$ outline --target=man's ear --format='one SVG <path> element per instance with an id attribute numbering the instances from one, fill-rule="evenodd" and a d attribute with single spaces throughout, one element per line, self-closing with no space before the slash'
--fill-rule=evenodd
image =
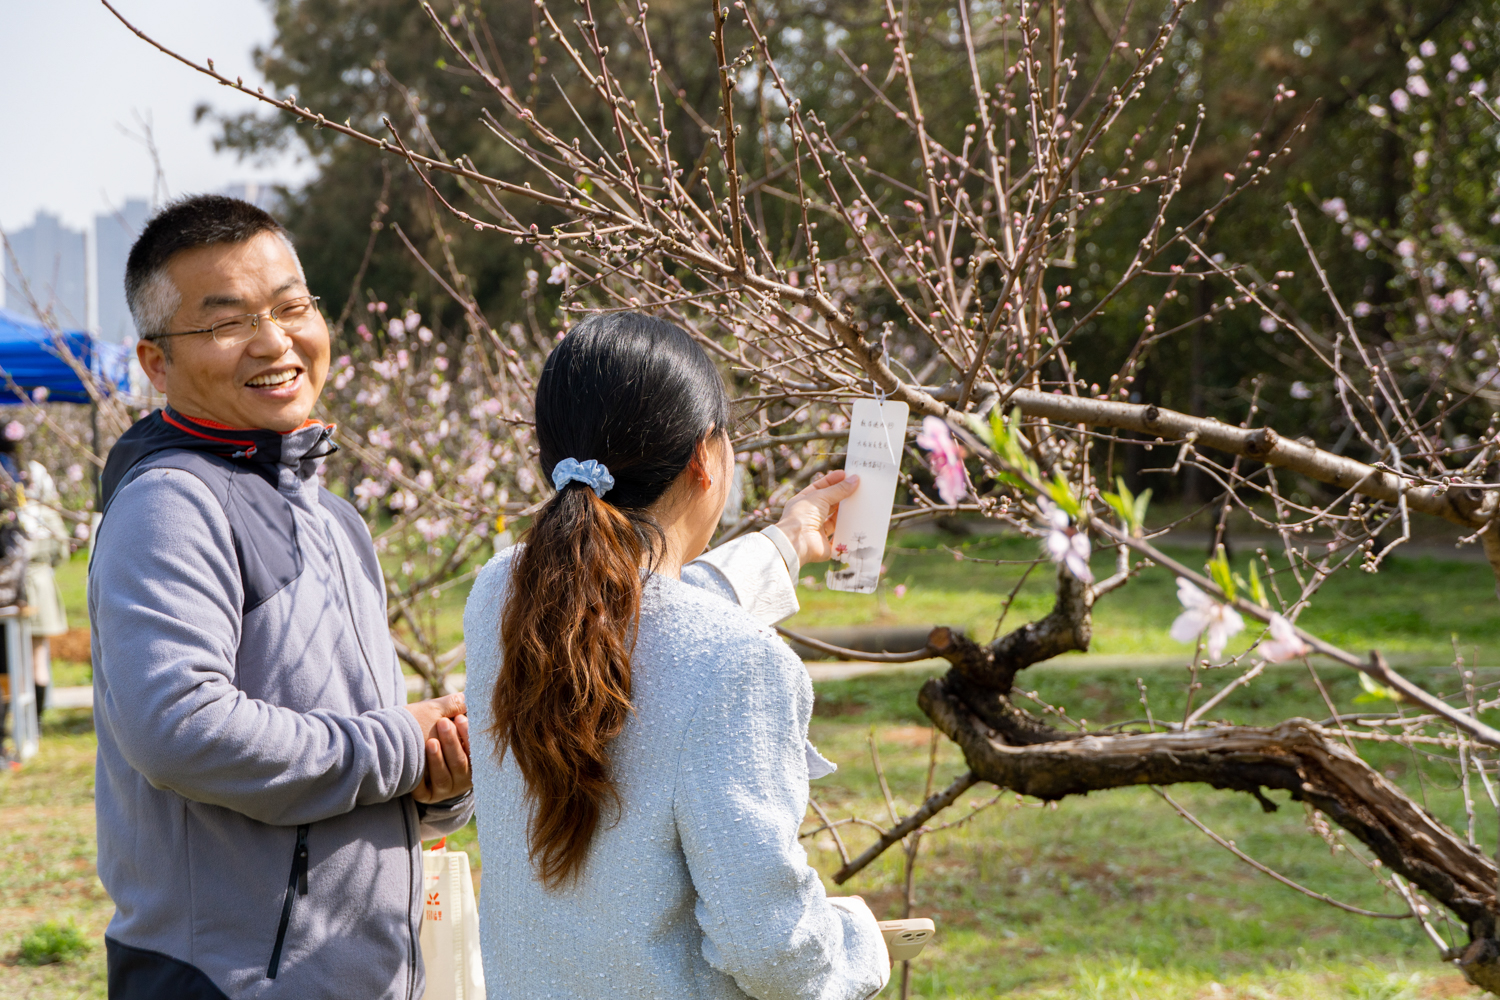
<path id="1" fill-rule="evenodd" d="M 140 339 L 136 345 L 137 358 L 144 372 L 157 392 L 166 394 L 167 382 L 166 376 L 169 359 L 161 345 L 152 340 Z"/>

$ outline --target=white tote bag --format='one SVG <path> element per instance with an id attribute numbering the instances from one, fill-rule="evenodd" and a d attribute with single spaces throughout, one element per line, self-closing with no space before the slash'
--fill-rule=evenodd
<path id="1" fill-rule="evenodd" d="M 478 917 L 468 856 L 464 851 L 447 851 L 445 838 L 432 849 L 423 852 L 424 884 L 423 888 L 424 910 L 420 941 L 426 976 L 425 1000 L 484 1000 L 486 995 L 480 949 Z"/>

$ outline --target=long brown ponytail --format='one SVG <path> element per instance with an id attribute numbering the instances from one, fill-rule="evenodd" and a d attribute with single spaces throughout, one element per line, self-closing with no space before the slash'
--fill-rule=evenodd
<path id="1" fill-rule="evenodd" d="M 536 417 L 541 463 L 548 476 L 564 458 L 599 461 L 615 480 L 602 498 L 588 484 L 567 481 L 538 514 L 512 569 L 509 597 L 500 621 L 503 661 L 493 698 L 494 736 L 499 754 L 512 753 L 524 779 L 531 808 L 528 834 L 531 857 L 544 884 L 557 888 L 581 873 L 592 838 L 607 810 L 620 805 L 610 766 L 609 744 L 622 731 L 631 710 L 631 659 L 640 609 L 642 577 L 658 553 L 661 533 L 648 510 L 682 473 L 705 437 L 726 427 L 728 403 L 722 380 L 702 349 L 679 327 L 637 313 L 594 316 L 572 330 L 549 356 L 537 386 Z"/>

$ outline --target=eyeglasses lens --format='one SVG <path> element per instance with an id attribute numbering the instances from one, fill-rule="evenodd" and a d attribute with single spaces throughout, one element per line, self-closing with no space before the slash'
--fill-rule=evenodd
<path id="1" fill-rule="evenodd" d="M 261 317 L 253 314 L 247 314 L 226 319 L 214 324 L 211 329 L 214 340 L 224 346 L 234 346 L 248 341 L 257 334 Z M 313 297 L 303 297 L 278 304 L 269 313 L 269 319 L 287 333 L 296 333 L 307 321 L 315 309 Z"/>

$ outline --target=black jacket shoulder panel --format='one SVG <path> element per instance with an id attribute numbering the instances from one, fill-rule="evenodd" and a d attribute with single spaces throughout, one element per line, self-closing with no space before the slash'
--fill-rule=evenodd
<path id="1" fill-rule="evenodd" d="M 124 472 L 118 480 L 114 496 L 144 473 L 157 468 L 170 468 L 188 472 L 200 480 L 210 490 L 221 505 L 226 504 L 234 469 L 231 463 L 200 452 L 184 449 L 168 449 L 156 453 L 137 463 Z"/>
<path id="2" fill-rule="evenodd" d="M 304 569 L 291 502 L 258 470 L 203 451 L 172 449 L 157 453 L 133 466 L 120 482 L 117 492 L 144 472 L 165 467 L 189 473 L 202 481 L 222 504 L 230 527 L 244 595 L 242 614 L 248 614 L 294 581 Z"/>
<path id="3" fill-rule="evenodd" d="M 224 510 L 229 520 L 244 589 L 243 613 L 247 614 L 264 603 L 291 583 L 303 572 L 303 562 L 292 505 L 289 500 L 260 476 L 241 468 L 234 468 L 232 484 Z"/>

